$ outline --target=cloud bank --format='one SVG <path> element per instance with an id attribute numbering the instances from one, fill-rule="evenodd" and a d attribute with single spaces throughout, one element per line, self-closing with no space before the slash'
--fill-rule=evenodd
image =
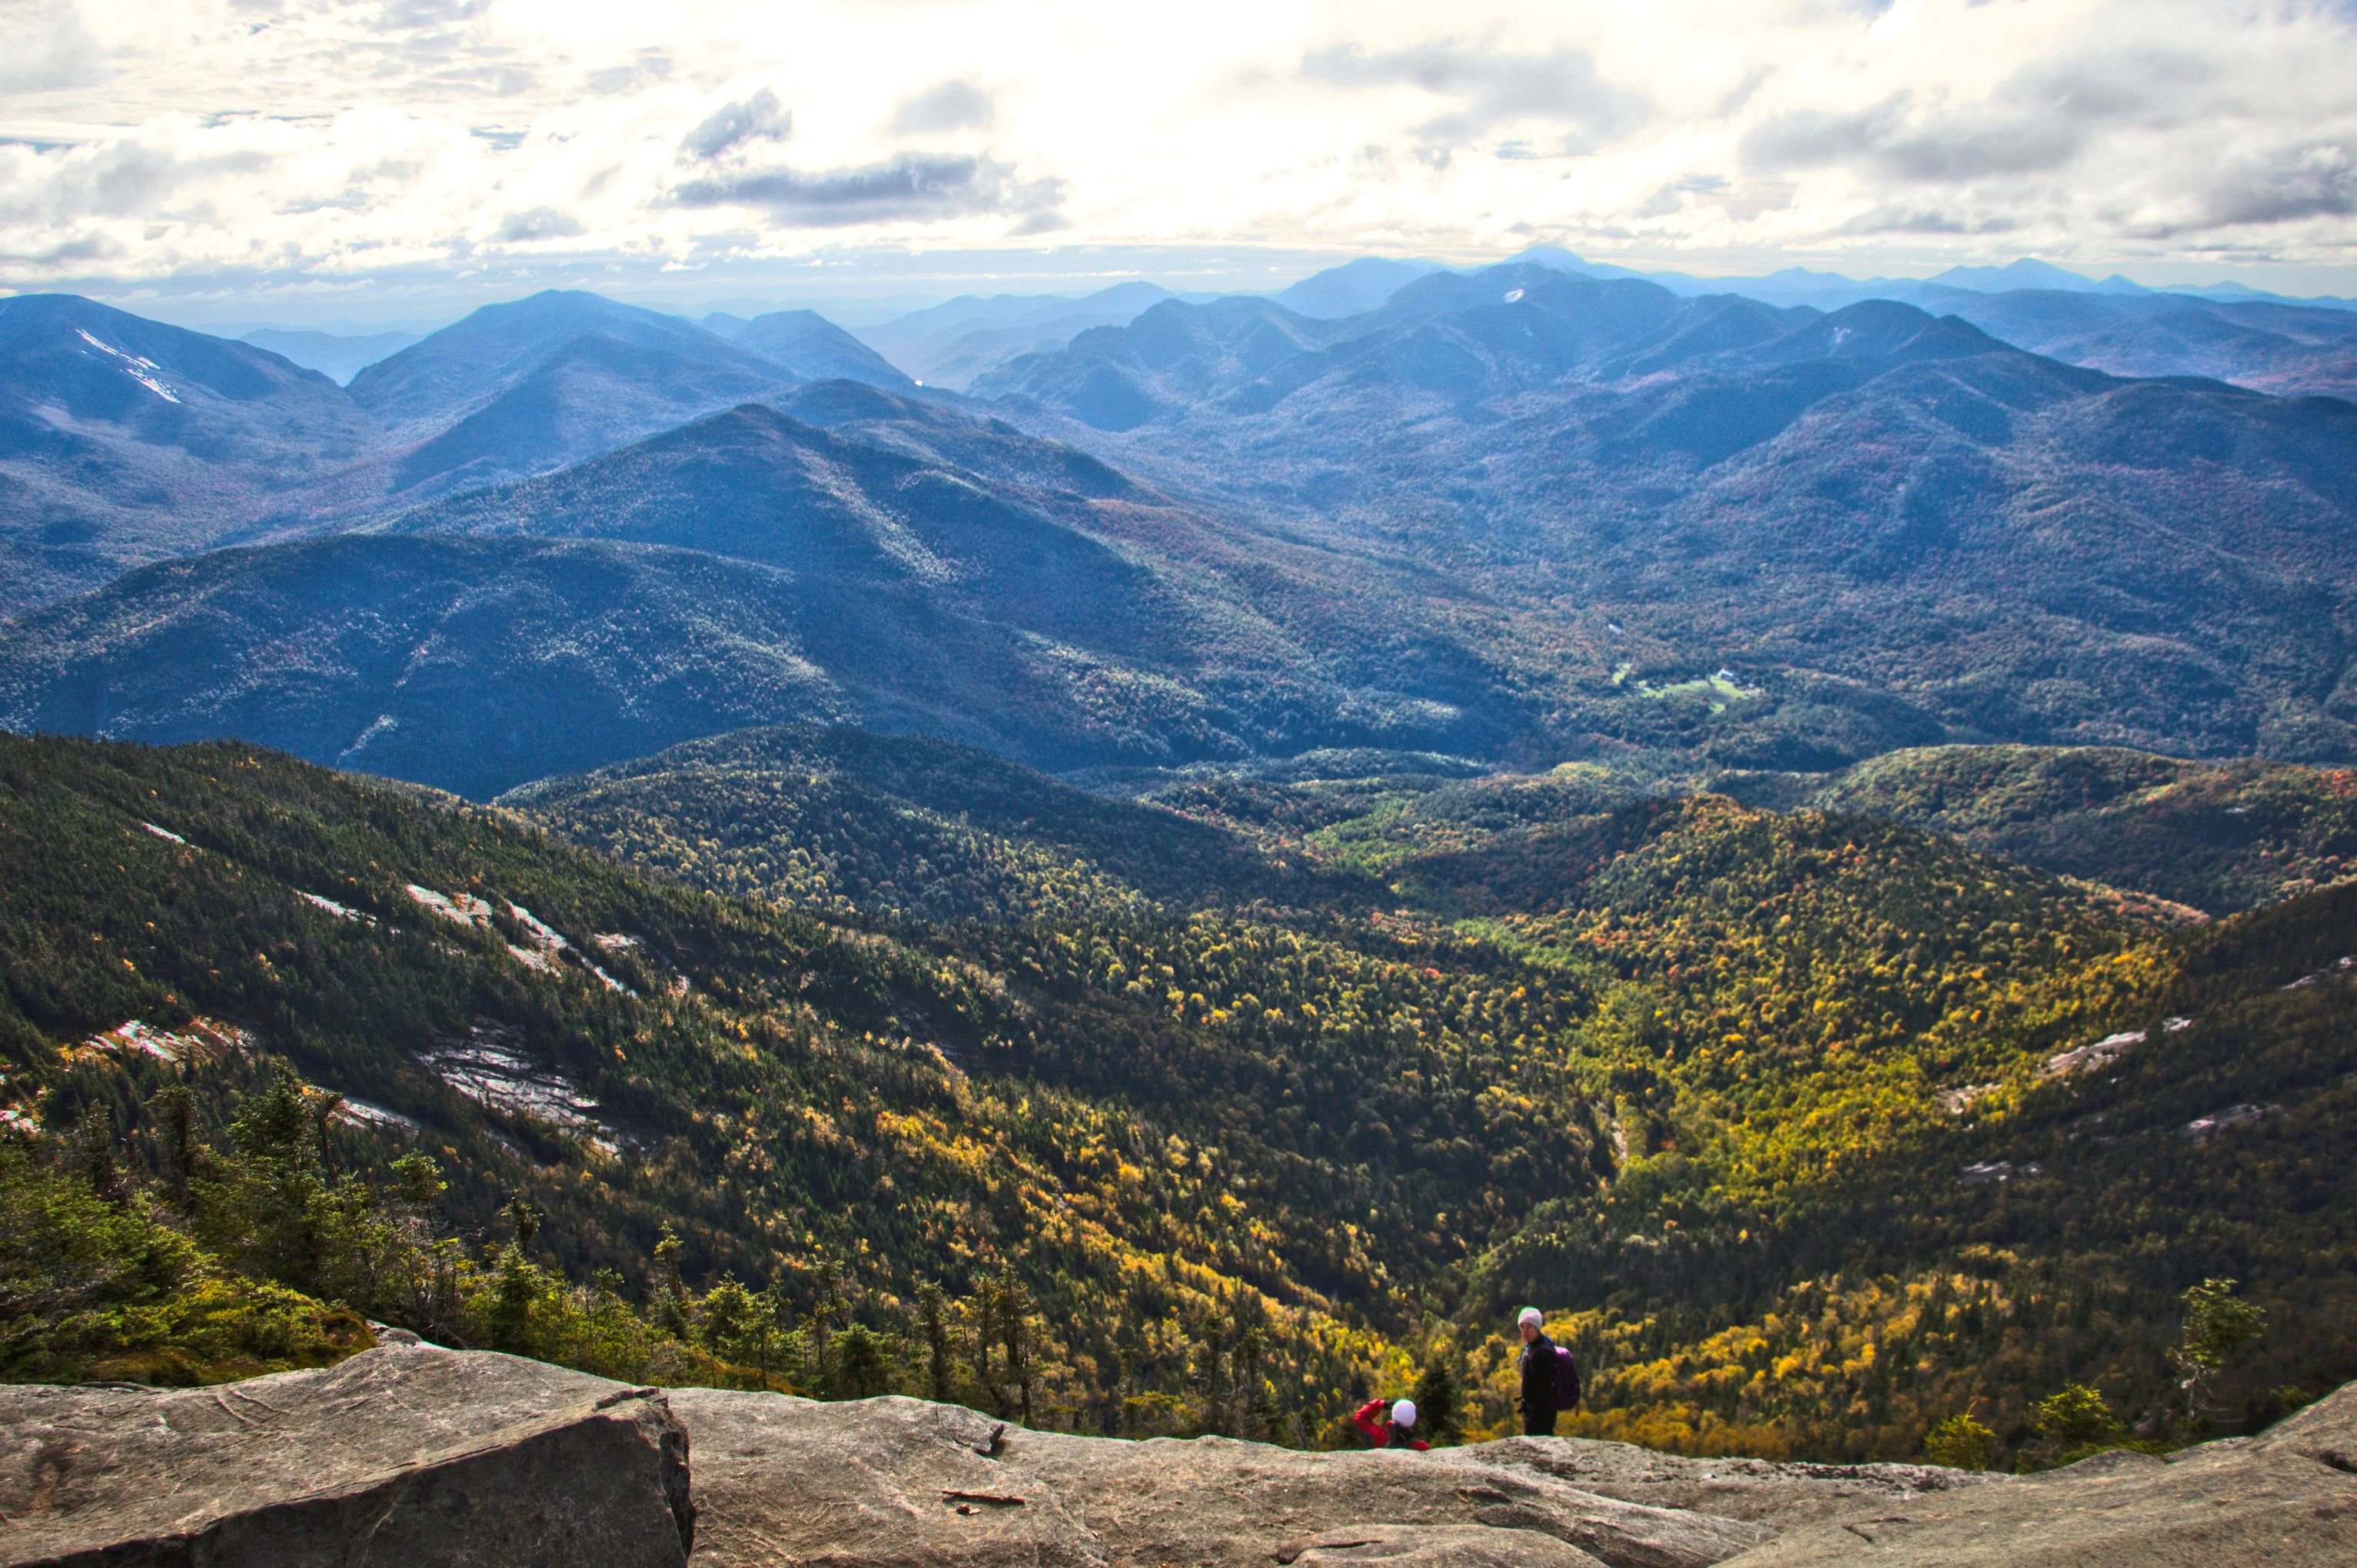
<path id="1" fill-rule="evenodd" d="M 0 0 L 0 287 L 207 275 L 328 279 L 544 262 L 673 269 L 1000 248 L 1268 246 L 1291 252 L 1409 251 L 1468 258 L 1537 243 L 1710 270 L 1713 257 L 1910 272 L 2028 253 L 2097 270 L 2276 263 L 2357 277 L 2357 27 L 2350 6 L 2301 0 L 1670 0 L 1651 7 L 1200 2 L 1181 16 L 1060 0 L 926 0 L 754 8 L 721 0 L 672 0 L 661 8 L 597 0 Z"/>

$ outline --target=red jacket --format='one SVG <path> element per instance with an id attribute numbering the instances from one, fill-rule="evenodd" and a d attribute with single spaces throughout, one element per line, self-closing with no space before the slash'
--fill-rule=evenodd
<path id="1" fill-rule="evenodd" d="M 1394 1424 L 1387 1416 L 1390 1402 L 1377 1397 L 1368 1402 L 1352 1414 L 1353 1423 L 1375 1448 L 1392 1447 L 1396 1444 L 1415 1451 L 1428 1451 L 1429 1444 Z"/>

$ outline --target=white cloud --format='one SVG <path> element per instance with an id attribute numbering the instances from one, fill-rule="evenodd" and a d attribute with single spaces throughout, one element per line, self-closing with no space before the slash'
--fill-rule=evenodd
<path id="1" fill-rule="evenodd" d="M 0 92 L 15 93 L 54 91 L 85 85 L 99 78 L 102 69 L 102 53 L 96 42 L 83 26 L 73 0 L 0 0 Z"/>
<path id="2" fill-rule="evenodd" d="M 679 145 L 683 156 L 709 160 L 749 144 L 784 141 L 791 135 L 792 116 L 766 86 L 744 100 L 725 103 L 691 129 Z"/>
<path id="3" fill-rule="evenodd" d="M 2104 270 L 2222 257 L 2357 269 L 2357 32 L 2343 7 L 2288 0 L 1899 0 L 1879 8 L 1809 0 L 1689 0 L 1631 8 L 1465 0 L 1438 23 L 1429 6 L 1310 0 L 1200 0 L 1182 16 L 1082 0 L 949 0 L 755 7 L 720 0 L 0 0 L 0 285 L 262 273 L 333 277 L 556 257 L 677 267 L 1001 247 L 1265 247 L 1491 253 L 1542 240 L 1622 260 L 1908 269 L 2030 253 Z"/>
<path id="4" fill-rule="evenodd" d="M 903 102 L 895 112 L 890 127 L 896 134 L 923 135 L 973 129 L 988 129 L 996 119 L 996 108 L 990 96 L 966 81 L 953 79 L 940 83 Z"/>

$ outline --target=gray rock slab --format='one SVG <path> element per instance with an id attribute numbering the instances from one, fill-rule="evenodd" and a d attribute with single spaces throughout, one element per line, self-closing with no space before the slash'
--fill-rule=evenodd
<path id="1" fill-rule="evenodd" d="M 1132 1442 L 1032 1432 L 966 1410 L 896 1397 L 827 1404 L 778 1395 L 679 1389 L 670 1396 L 694 1444 L 698 1568 L 751 1568 L 757 1564 L 1046 1565 L 1062 1568 L 1265 1568 L 1286 1550 L 1322 1541 L 1325 1553 L 1412 1548 L 1437 1563 L 1607 1563 L 1615 1568 L 1703 1568 L 1769 1538 L 1759 1524 L 1643 1506 L 1584 1491 L 1545 1474 L 1435 1454 L 1378 1453 L 1308 1454 L 1220 1438 Z M 1342 1548 L 1335 1532 L 1382 1531 L 1382 1541 Z"/>
<path id="2" fill-rule="evenodd" d="M 1659 1508 L 1691 1510 L 1786 1529 L 1846 1515 L 1872 1505 L 1987 1484 L 1996 1477 L 1934 1466 L 1895 1464 L 1828 1465 L 1739 1458 L 1695 1459 L 1609 1442 L 1553 1437 L 1513 1437 L 1448 1451 L 1448 1457 L 1536 1470 L 1597 1494 Z"/>
<path id="3" fill-rule="evenodd" d="M 445 1563 L 456 1568 L 677 1567 L 684 1563 L 693 1525 L 685 1433 L 659 1394 L 511 1357 L 386 1347 L 328 1368 L 203 1389 L 0 1387 L 0 1564 L 296 1568 Z"/>
<path id="4" fill-rule="evenodd" d="M 262 1567 L 682 1568 L 1230 1568 L 1380 1563 L 1397 1568 L 1809 1568 L 1839 1563 L 1933 1568 L 2168 1568 L 2357 1563 L 2357 1385 L 2256 1436 L 2214 1443 L 2169 1458 L 2111 1454 L 2040 1477 L 1988 1477 L 1904 1466 L 1839 1466 L 1677 1458 L 1610 1444 L 1523 1438 L 1442 1452 L 1302 1453 L 1219 1438 L 1127 1442 L 1028 1431 L 967 1410 L 895 1397 L 829 1405 L 770 1393 L 639 1390 L 516 1358 L 415 1347 L 378 1348 L 334 1368 L 200 1390 L 0 1387 L 0 1568 Z"/>
<path id="5" fill-rule="evenodd" d="M 1070 1512 L 1104 1543 L 1114 1563 L 1152 1568 L 1239 1568 L 1267 1563 L 1286 1542 L 1378 1521 L 1394 1525 L 1473 1525 L 1539 1534 L 1579 1548 L 1614 1568 L 1704 1568 L 1770 1538 L 1771 1530 L 1748 1522 L 1631 1503 L 1581 1489 L 1548 1475 L 1444 1453 L 1380 1451 L 1310 1454 L 1216 1437 L 1127 1442 L 1009 1429 L 1004 1444 L 1006 1463 L 1051 1485 Z"/>
<path id="6" fill-rule="evenodd" d="M 955 1564 L 960 1568 L 1105 1568 L 1112 1560 L 1089 1530 L 1073 1519 L 1052 1487 L 1002 1458 L 1008 1425 L 968 1410 L 899 1397 L 826 1404 L 782 1395 L 682 1388 L 671 1392 L 672 1408 L 691 1432 L 694 1458 L 697 1568 L 766 1568 L 778 1564 L 892 1568 Z"/>
<path id="7" fill-rule="evenodd" d="M 2286 1568 L 2345 1568 L 2357 1562 L 2357 1477 L 2300 1449 L 2346 1442 L 2351 1406 L 2321 1412 L 2303 1429 L 2207 1444 L 2162 1458 L 2126 1452 L 2101 1455 L 2062 1469 L 1896 1503 L 1796 1530 L 1731 1562 L 1728 1568 L 1812 1568 L 1838 1563 L 1934 1568 L 2237 1568 L 2247 1563 Z"/>
<path id="8" fill-rule="evenodd" d="M 2249 1442 L 2253 1452 L 2261 1455 L 2295 1455 L 2311 1459 L 2345 1473 L 2357 1474 L 2357 1383 L 2352 1383 L 2275 1425 Z"/>

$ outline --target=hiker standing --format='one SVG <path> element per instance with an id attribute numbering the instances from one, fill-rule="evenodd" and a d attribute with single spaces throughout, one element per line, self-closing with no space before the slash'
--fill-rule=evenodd
<path id="1" fill-rule="evenodd" d="M 1520 1407 L 1525 1435 L 1554 1435 L 1558 1411 L 1578 1402 L 1578 1375 L 1570 1353 L 1555 1344 L 1544 1332 L 1543 1315 L 1534 1307 L 1524 1307 L 1517 1317 L 1523 1346 L 1518 1362 L 1521 1378 Z"/>
<path id="2" fill-rule="evenodd" d="M 1352 1416 L 1353 1423 L 1375 1448 L 1401 1447 L 1421 1452 L 1428 1450 L 1429 1444 L 1413 1434 L 1413 1429 L 1418 1415 L 1413 1400 L 1403 1399 L 1392 1403 L 1387 1412 L 1383 1409 L 1385 1402 L 1379 1397 L 1366 1402 Z"/>

